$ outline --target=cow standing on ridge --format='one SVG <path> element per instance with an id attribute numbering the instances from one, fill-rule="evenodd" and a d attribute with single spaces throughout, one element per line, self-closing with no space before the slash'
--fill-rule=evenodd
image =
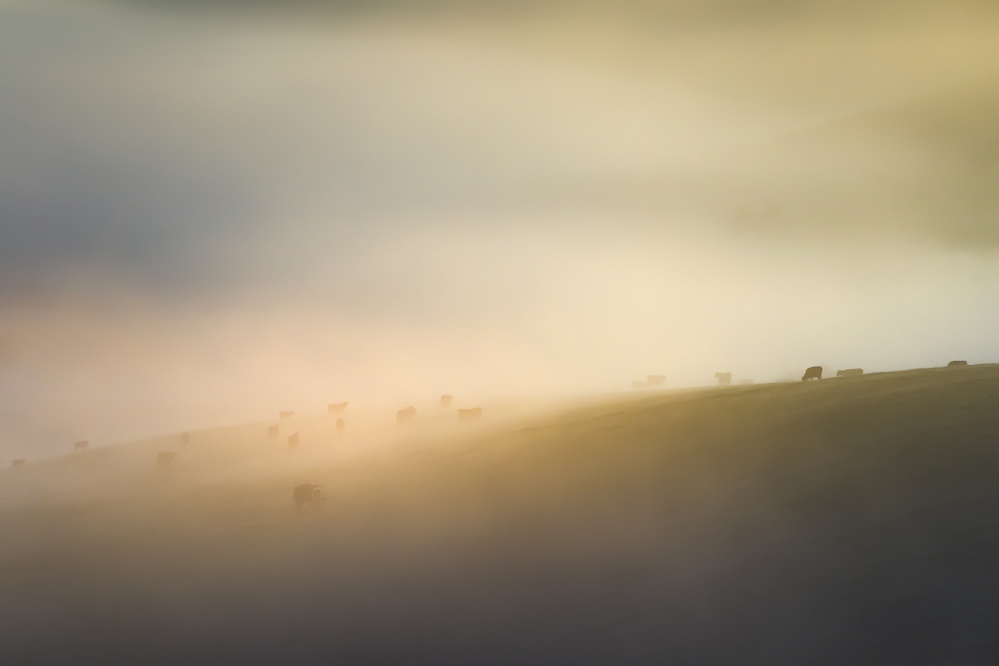
<path id="1" fill-rule="evenodd" d="M 89 441 L 85 440 L 81 440 L 74 443 L 74 452 L 81 452 L 85 451 L 89 444 Z"/>
<path id="2" fill-rule="evenodd" d="M 718 386 L 727 386 L 731 384 L 732 376 L 731 372 L 727 372 L 723 373 L 719 372 L 715 372 L 715 377 L 718 382 Z"/>
<path id="3" fill-rule="evenodd" d="M 415 407 L 409 406 L 406 408 L 397 411 L 397 424 L 403 424 L 415 420 L 417 413 Z"/>
<path id="4" fill-rule="evenodd" d="M 306 483 L 297 485 L 293 490 L 293 499 L 296 508 L 296 512 L 300 512 L 304 505 L 308 504 L 313 510 L 319 509 L 324 503 L 323 488 L 321 485 Z"/>
<path id="5" fill-rule="evenodd" d="M 813 366 L 808 368 L 807 368 L 801 380 L 803 382 L 814 380 L 822 380 L 822 370 L 823 370 L 821 366 Z"/>

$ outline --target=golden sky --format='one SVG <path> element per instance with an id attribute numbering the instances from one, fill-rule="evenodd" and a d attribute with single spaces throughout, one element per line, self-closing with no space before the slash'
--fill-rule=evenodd
<path id="1" fill-rule="evenodd" d="M 762 381 L 797 376 L 805 365 L 886 369 L 997 359 L 999 126 L 999 15 L 989 2 L 780 2 L 284 3 L 277 13 L 266 3 L 4 1 L 0 12 L 0 452 L 62 451 L 64 438 L 120 439 L 165 430 L 265 418 L 274 410 L 349 398 L 391 404 L 446 392 L 489 396 L 615 390 L 648 373 L 666 373 L 672 386 L 707 384 L 718 370 Z"/>

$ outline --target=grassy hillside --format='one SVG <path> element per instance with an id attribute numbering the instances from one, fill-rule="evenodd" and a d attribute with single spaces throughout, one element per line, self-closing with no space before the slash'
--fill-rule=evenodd
<path id="1" fill-rule="evenodd" d="M 302 423 L 303 445 L 296 454 L 266 440 L 260 426 L 196 434 L 170 469 L 156 469 L 151 459 L 173 440 L 145 442 L 6 471 L 0 477 L 0 650 L 3 663 L 431 663 L 435 664 L 586 663 L 906 663 L 994 663 L 999 647 L 993 631 L 999 610 L 999 365 L 882 374 L 804 384 L 761 385 L 620 399 L 516 423 L 461 427 L 449 420 L 334 439 L 326 421 Z M 290 488 L 304 480 L 324 484 L 330 498 L 323 511 L 294 514 Z"/>

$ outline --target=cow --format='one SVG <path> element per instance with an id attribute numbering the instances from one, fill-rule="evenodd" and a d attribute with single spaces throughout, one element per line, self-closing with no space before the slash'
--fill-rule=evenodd
<path id="1" fill-rule="evenodd" d="M 839 377 L 851 377 L 860 376 L 864 374 L 863 368 L 854 368 L 852 369 L 846 369 L 838 370 L 836 376 Z"/>
<path id="2" fill-rule="evenodd" d="M 647 385 L 650 387 L 658 387 L 663 385 L 666 379 L 666 376 L 658 375 L 648 375 L 647 378 Z"/>
<path id="3" fill-rule="evenodd" d="M 724 373 L 718 372 L 715 373 L 715 378 L 718 382 L 718 386 L 727 386 L 731 384 L 732 376 L 731 372 L 726 372 Z"/>
<path id="4" fill-rule="evenodd" d="M 299 434 L 297 433 L 289 435 L 287 441 L 289 449 L 294 449 L 299 445 L 300 441 Z"/>
<path id="5" fill-rule="evenodd" d="M 190 442 L 190 438 L 189 434 L 185 432 L 180 435 L 180 443 L 181 447 L 186 447 Z"/>
<path id="6" fill-rule="evenodd" d="M 948 363 L 947 368 L 961 367 L 967 367 L 969 363 L 965 360 L 955 360 Z"/>
<path id="7" fill-rule="evenodd" d="M 443 409 L 447 409 L 451 407 L 453 399 L 453 396 L 445 394 L 440 397 L 440 407 Z"/>
<path id="8" fill-rule="evenodd" d="M 807 368 L 804 374 L 801 379 L 802 382 L 813 380 L 821 380 L 822 376 L 822 366 L 813 366 L 808 368 Z"/>
<path id="9" fill-rule="evenodd" d="M 398 410 L 397 415 L 397 423 L 402 424 L 414 420 L 416 416 L 416 410 L 414 406 L 409 406 L 404 409 Z"/>
<path id="10" fill-rule="evenodd" d="M 165 451 L 158 454 L 156 461 L 158 465 L 162 466 L 166 466 L 170 464 L 175 459 L 177 454 L 173 452 Z"/>
<path id="11" fill-rule="evenodd" d="M 74 452 L 81 452 L 85 451 L 89 444 L 89 441 L 85 440 L 81 440 L 74 443 Z"/>
<path id="12" fill-rule="evenodd" d="M 27 460 L 22 458 L 18 458 L 20 459 L 14 459 L 12 462 L 11 467 L 14 468 L 19 467 L 26 464 Z"/>
<path id="13" fill-rule="evenodd" d="M 348 406 L 348 402 L 341 402 L 343 403 L 329 404 L 328 407 L 328 414 L 342 414 Z"/>
<path id="14" fill-rule="evenodd" d="M 345 423 L 343 419 L 339 418 L 336 422 L 336 428 L 338 435 L 342 435 L 345 427 Z"/>
<path id="15" fill-rule="evenodd" d="M 319 509 L 324 504 L 323 487 L 320 485 L 308 483 L 304 483 L 294 487 L 292 496 L 297 512 L 300 512 L 303 506 L 307 504 L 314 510 Z"/>
<path id="16" fill-rule="evenodd" d="M 461 422 L 480 420 L 482 415 L 482 408 L 472 408 L 470 409 L 457 409 L 458 420 Z"/>
<path id="17" fill-rule="evenodd" d="M 283 411 L 279 412 L 279 418 L 282 419 L 286 419 L 291 418 L 295 415 L 294 411 Z"/>
<path id="18" fill-rule="evenodd" d="M 271 425 L 268 429 L 268 436 L 270 439 L 274 439 L 278 437 L 279 433 L 279 425 Z"/>

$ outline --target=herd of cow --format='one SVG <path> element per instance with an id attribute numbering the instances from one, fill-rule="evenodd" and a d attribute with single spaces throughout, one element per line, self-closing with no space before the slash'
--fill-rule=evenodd
<path id="1" fill-rule="evenodd" d="M 813 366 L 807 368 L 801 379 L 802 382 L 817 380 L 821 380 L 823 370 L 822 366 Z M 845 369 L 837 371 L 836 377 L 851 377 L 862 376 L 865 371 L 861 368 L 855 368 L 851 369 Z M 948 363 L 946 367 L 951 368 L 967 367 L 969 363 L 965 360 L 955 360 Z"/>
<path id="2" fill-rule="evenodd" d="M 645 381 L 636 380 L 632 382 L 632 389 L 658 388 L 664 385 L 667 376 L 661 375 L 649 375 Z M 819 380 L 822 378 L 823 367 L 819 366 L 813 366 L 806 369 L 801 381 Z M 728 386 L 732 384 L 732 372 L 716 372 L 714 376 L 718 386 Z M 837 371 L 837 377 L 851 377 L 863 375 L 863 369 L 859 368 L 841 370 Z M 967 361 L 953 361 L 946 367 L 958 367 L 967 365 Z M 736 384 L 749 385 L 754 383 L 754 379 L 739 379 Z"/>
<path id="3" fill-rule="evenodd" d="M 297 512 L 307 505 L 310 509 L 320 509 L 325 501 L 322 485 L 304 483 L 298 485 L 293 489 L 292 498 Z M 482 416 L 482 408 L 456 409 L 459 422 L 467 422 L 480 420 Z M 646 388 L 663 386 L 667 377 L 663 375 L 649 375 L 646 380 L 633 382 L 633 388 Z M 408 424 L 416 419 L 417 409 L 411 405 L 397 411 L 396 422 L 400 425 Z M 822 380 L 823 366 L 810 366 L 805 371 L 800 381 L 805 382 Z M 178 454 L 172 451 L 162 451 L 157 456 L 156 461 L 159 466 L 169 466 Z M 715 378 L 719 386 L 729 386 L 733 380 L 731 372 L 716 372 Z M 329 404 L 327 414 L 339 416 L 347 409 L 348 402 Z M 836 377 L 853 377 L 862 376 L 864 372 L 861 368 L 838 370 Z M 298 448 L 301 436 L 296 432 L 288 435 L 287 444 L 289 449 Z M 440 397 L 440 409 L 450 409 L 454 397 L 446 394 Z M 89 445 L 88 439 L 74 442 L 74 452 L 79 453 L 84 452 Z M 279 436 L 280 426 L 276 424 L 268 427 L 268 437 L 273 440 Z M 947 368 L 967 367 L 968 363 L 962 359 L 948 362 Z M 335 425 L 338 435 L 342 435 L 345 428 L 344 418 L 337 418 Z M 190 441 L 189 433 L 182 433 L 179 438 L 180 447 L 185 447 Z M 279 415 L 279 420 L 291 419 L 294 415 L 294 411 L 281 411 Z M 19 467 L 27 463 L 27 459 L 19 458 L 12 461 L 12 467 Z M 753 380 L 740 380 L 739 383 L 752 383 Z"/>
<path id="4" fill-rule="evenodd" d="M 468 422 L 480 420 L 482 416 L 482 408 L 456 409 L 457 417 L 459 422 Z M 414 421 L 417 413 L 415 407 L 409 406 L 403 409 L 398 410 L 396 417 L 397 423 L 401 425 Z M 177 457 L 177 453 L 172 451 L 163 451 L 157 455 L 156 461 L 159 466 L 167 466 Z M 347 409 L 349 402 L 328 404 L 327 414 L 339 416 Z M 295 449 L 300 444 L 300 437 L 297 432 L 290 434 L 287 438 L 288 449 Z M 82 440 L 74 442 L 73 449 L 75 453 L 82 453 L 89 447 L 89 440 Z M 440 397 L 440 409 L 450 409 L 453 401 L 453 396 L 446 394 Z M 277 439 L 280 434 L 280 427 L 277 423 L 268 427 L 268 438 L 272 440 Z M 347 425 L 343 418 L 337 418 L 334 425 L 338 435 L 342 435 Z M 190 434 L 182 433 L 179 437 L 180 448 L 186 447 L 190 442 Z M 281 411 L 278 416 L 280 421 L 290 419 L 295 416 L 295 411 Z M 28 463 L 26 458 L 17 458 L 12 461 L 11 467 L 19 467 Z"/>
<path id="5" fill-rule="evenodd" d="M 482 416 L 482 408 L 456 409 L 459 422 L 466 422 L 480 420 Z M 416 420 L 416 407 L 410 406 L 397 411 L 396 418 L 397 423 L 401 425 Z M 328 404 L 327 414 L 339 416 L 346 410 L 349 402 Z M 170 464 L 177 455 L 173 452 L 162 452 L 157 459 L 157 463 L 163 466 Z M 287 436 L 287 445 L 289 449 L 296 449 L 300 443 L 300 436 L 297 431 Z M 276 424 L 268 426 L 268 439 L 273 440 L 280 436 L 280 424 Z M 454 396 L 444 394 L 440 399 L 440 405 L 442 409 L 450 409 Z M 344 418 L 336 418 L 335 427 L 338 435 L 342 435 L 346 426 Z M 278 416 L 280 421 L 291 419 L 295 416 L 295 411 L 281 411 Z M 186 432 L 180 436 L 180 443 L 182 447 L 189 443 L 189 436 Z M 77 442 L 77 451 L 82 450 Z M 83 442 L 84 448 L 88 442 Z"/>
<path id="6" fill-rule="evenodd" d="M 649 375 L 645 381 L 632 381 L 632 389 L 658 388 L 664 385 L 667 376 L 661 375 Z M 811 366 L 805 370 L 804 376 L 800 377 L 802 382 L 822 379 L 823 366 Z M 716 372 L 714 376 L 718 386 L 728 386 L 732 384 L 732 372 Z M 865 371 L 861 368 L 837 370 L 836 377 L 851 377 L 862 376 Z M 956 360 L 948 363 L 947 368 L 967 367 L 968 362 L 964 360 Z M 740 379 L 735 383 L 745 385 L 754 383 L 754 379 Z"/>

